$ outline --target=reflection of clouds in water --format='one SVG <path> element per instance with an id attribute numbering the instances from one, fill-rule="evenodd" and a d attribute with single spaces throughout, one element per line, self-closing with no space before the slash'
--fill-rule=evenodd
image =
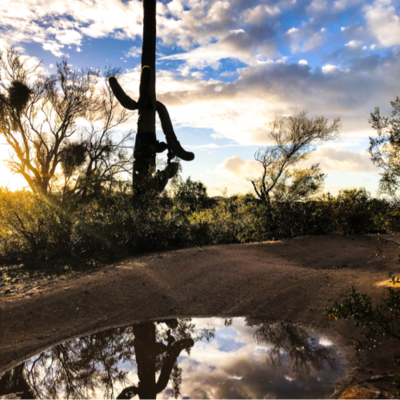
<path id="1" fill-rule="evenodd" d="M 285 365 L 274 367 L 269 362 L 269 353 L 274 346 L 269 343 L 257 343 L 254 339 L 254 334 L 257 328 L 246 326 L 244 318 L 235 318 L 230 327 L 225 327 L 223 319 L 194 319 L 193 323 L 200 329 L 209 326 L 216 326 L 215 337 L 210 343 L 198 341 L 192 349 L 190 358 L 183 358 L 179 364 L 183 371 L 182 375 L 183 379 L 181 393 L 183 397 L 192 398 L 280 398 L 321 397 L 333 390 L 333 383 L 337 374 L 328 367 L 321 371 L 312 370 L 308 376 L 297 377 Z M 318 345 L 328 347 L 334 345 L 329 339 L 315 335 Z M 280 353 L 284 354 L 285 350 L 281 349 Z"/>
<path id="2" fill-rule="evenodd" d="M 321 346 L 328 347 L 333 346 L 333 342 L 330 340 L 324 337 L 323 337 L 319 339 L 319 343 Z"/>

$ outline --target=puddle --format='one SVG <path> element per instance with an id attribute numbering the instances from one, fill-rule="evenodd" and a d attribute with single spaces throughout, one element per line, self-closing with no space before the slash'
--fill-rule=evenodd
<path id="1" fill-rule="evenodd" d="M 263 324 L 248 326 L 244 317 L 226 320 L 218 318 L 188 319 L 172 319 L 108 330 L 62 343 L 36 356 L 5 373 L 0 379 L 0 395 L 6 398 L 16 394 L 20 398 L 133 398 L 241 398 L 320 398 L 333 393 L 335 381 L 345 373 L 332 342 L 327 338 L 290 323 Z"/>

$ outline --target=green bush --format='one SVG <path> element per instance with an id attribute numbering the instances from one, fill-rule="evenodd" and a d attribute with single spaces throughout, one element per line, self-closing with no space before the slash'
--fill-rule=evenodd
<path id="1" fill-rule="evenodd" d="M 304 202 L 276 202 L 266 205 L 249 195 L 237 196 L 217 201 L 208 198 L 201 185 L 186 180 L 175 196 L 162 195 L 133 202 L 128 190 L 116 190 L 104 193 L 95 200 L 77 207 L 74 213 L 66 212 L 72 208 L 57 206 L 46 198 L 35 195 L 28 191 L 11 192 L 0 188 L 0 262 L 4 264 L 11 263 L 21 263 L 30 265 L 53 264 L 62 264 L 66 261 L 82 263 L 86 260 L 108 261 L 128 255 L 177 248 L 219 244 L 253 242 L 283 239 L 306 235 L 337 234 L 350 234 L 399 231 L 400 213 L 398 206 L 383 200 L 374 199 L 363 189 L 341 191 L 337 197 L 327 194 L 314 201 Z M 197 188 L 196 196 L 190 197 L 187 190 L 191 187 Z"/>

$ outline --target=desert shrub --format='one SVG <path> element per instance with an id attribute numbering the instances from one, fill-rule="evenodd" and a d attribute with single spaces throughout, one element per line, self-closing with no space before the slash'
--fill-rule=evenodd
<path id="1" fill-rule="evenodd" d="M 375 350 L 389 339 L 394 339 L 390 344 L 393 350 L 394 361 L 393 365 L 397 370 L 400 365 L 400 354 L 398 350 L 398 346 L 400 339 L 400 292 L 388 287 L 385 295 L 380 302 L 374 302 L 368 295 L 360 293 L 352 286 L 350 295 L 340 302 L 336 301 L 332 307 L 327 307 L 325 311 L 326 315 L 331 319 L 335 320 L 342 319 L 354 324 L 360 336 L 359 338 L 353 340 L 353 344 L 356 350 L 360 352 Z M 400 394 L 400 380 L 397 376 L 393 383 L 396 390 L 395 395 L 397 399 Z"/>
<path id="2" fill-rule="evenodd" d="M 115 194 L 111 202 L 105 202 L 106 206 L 94 202 L 81 208 L 76 216 L 79 220 L 76 229 L 77 235 L 82 239 L 78 250 L 80 254 L 92 257 L 106 256 L 110 258 L 127 254 L 162 250 L 172 247 L 188 247 L 190 238 L 188 217 L 191 215 L 188 209 L 184 204 L 172 202 L 169 198 L 164 197 L 147 200 L 133 205 L 131 196 L 124 194 Z"/>
<path id="3" fill-rule="evenodd" d="M 79 205 L 72 215 L 64 210 L 72 210 L 67 204 L 64 208 L 49 200 L 27 191 L 11 192 L 5 189 L 0 189 L 0 263 L 48 264 L 83 263 L 87 260 L 107 261 L 132 254 L 178 248 L 218 244 L 253 242 L 283 239 L 306 235 L 371 233 L 376 232 L 399 232 L 400 211 L 397 205 L 373 198 L 364 190 L 341 191 L 337 197 L 327 194 L 316 200 L 305 202 L 273 202 L 265 204 L 251 196 L 236 196 L 212 202 L 201 189 L 200 196 L 170 196 L 166 194 L 133 202 L 129 190 L 115 188 L 98 196 L 95 200 Z"/>
<path id="4" fill-rule="evenodd" d="M 73 231 L 73 221 L 67 214 L 52 204 L 50 200 L 26 190 L 12 192 L 6 189 L 0 188 L 0 262 L 8 262 L 23 261 L 28 264 L 34 264 L 53 259 L 63 259 L 70 254 L 75 238 Z"/>
<path id="5" fill-rule="evenodd" d="M 352 189 L 350 190 L 341 190 L 338 195 L 335 202 L 335 216 L 336 232 L 342 234 L 355 234 L 379 231 L 379 227 L 376 224 L 375 218 L 377 214 L 385 208 L 385 202 L 381 200 L 372 199 L 369 193 L 364 189 Z"/>
<path id="6" fill-rule="evenodd" d="M 194 181 L 189 177 L 186 181 L 180 182 L 177 185 L 174 194 L 174 198 L 176 202 L 182 203 L 189 207 L 191 211 L 194 211 L 210 207 L 213 201 L 208 197 L 206 188 L 201 181 Z"/>
<path id="7" fill-rule="evenodd" d="M 396 233 L 400 232 L 400 206 L 396 203 L 385 203 L 385 210 L 375 214 L 375 218 L 374 219 L 377 226 L 383 232 L 389 232 Z"/>
<path id="8" fill-rule="evenodd" d="M 193 213 L 190 219 L 192 240 L 194 244 L 198 245 L 235 243 L 239 241 L 237 237 L 239 222 L 239 218 L 236 206 L 236 202 L 229 199 L 218 202 L 211 208 Z M 235 212 L 232 212 L 232 208 L 235 208 Z"/>

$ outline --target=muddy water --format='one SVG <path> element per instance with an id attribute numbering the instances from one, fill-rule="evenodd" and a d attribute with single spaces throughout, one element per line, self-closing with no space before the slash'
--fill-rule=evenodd
<path id="1" fill-rule="evenodd" d="M 0 379 L 0 396 L 26 398 L 139 398 L 321 398 L 334 392 L 335 381 L 345 373 L 332 342 L 326 337 L 289 323 L 260 323 L 250 326 L 244 318 L 225 319 L 215 318 L 161 320 L 157 322 L 111 329 L 60 344 L 36 356 L 7 372 Z"/>

